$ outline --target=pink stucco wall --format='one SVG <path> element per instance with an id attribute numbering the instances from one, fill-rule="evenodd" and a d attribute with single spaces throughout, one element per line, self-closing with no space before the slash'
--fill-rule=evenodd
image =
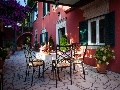
<path id="1" fill-rule="evenodd" d="M 55 13 L 52 10 L 52 5 L 50 9 L 50 14 L 49 14 L 43 18 L 42 19 L 43 13 L 42 9 L 43 5 L 42 7 L 42 2 L 39 2 L 38 5 L 39 8 L 38 13 L 38 19 L 34 22 L 33 31 L 37 29 L 38 30 L 38 41 L 40 41 L 39 39 L 40 39 L 41 29 L 45 27 L 48 33 L 48 36 L 49 38 L 51 34 L 56 45 L 56 25 L 55 23 L 58 19 L 57 13 L 60 12 L 62 17 L 63 19 L 63 17 L 67 17 L 66 23 L 67 25 L 67 29 L 68 39 L 73 38 L 74 43 L 75 42 L 79 42 L 79 22 L 84 20 L 83 16 L 83 12 L 78 8 L 67 14 L 64 12 L 62 8 L 58 8 Z M 120 17 L 119 19 L 120 13 L 120 4 L 119 6 L 120 0 L 110 0 L 109 3 L 109 8 L 110 12 L 115 10 L 116 17 L 115 18 L 116 22 L 115 20 L 115 39 L 116 39 L 115 43 L 115 47 L 111 47 L 115 50 L 115 60 L 111 61 L 111 63 L 109 64 L 107 69 L 113 71 L 120 73 L 120 54 L 119 56 L 120 48 L 120 38 L 119 40 L 120 36 Z M 87 57 L 85 59 L 85 63 L 90 65 L 95 66 L 95 59 L 93 57 L 94 52 L 95 54 L 95 50 L 90 49 L 88 50 L 87 51 Z M 33 43 L 35 39 L 34 36 L 34 31 L 33 34 L 33 41 L 32 39 Z"/>
<path id="2" fill-rule="evenodd" d="M 111 61 L 110 66 L 109 64 L 108 69 L 113 71 L 118 72 L 120 73 L 120 53 L 119 55 L 120 51 L 120 0 L 110 0 L 109 3 L 109 11 L 112 12 L 110 11 L 115 11 L 115 47 L 112 48 L 115 50 L 115 60 Z"/>
<path id="3" fill-rule="evenodd" d="M 56 43 L 56 25 L 55 23 L 58 19 L 59 21 L 59 18 L 57 14 L 59 11 L 60 13 L 62 18 L 67 17 L 66 23 L 67 25 L 66 24 L 67 28 L 67 32 L 69 40 L 71 38 L 75 39 L 74 40 L 74 42 L 78 42 L 79 41 L 78 36 L 79 38 L 79 21 L 84 20 L 82 13 L 83 12 L 79 9 L 76 9 L 73 11 L 67 14 L 63 11 L 63 8 L 59 8 L 54 12 L 52 9 L 52 5 L 50 5 L 51 9 L 50 7 L 50 15 L 49 13 L 46 17 L 45 15 L 45 18 L 42 18 L 43 14 L 42 9 L 42 4 L 41 2 L 37 5 L 39 5 L 38 15 L 38 19 L 34 22 L 34 26 L 33 26 L 34 28 L 32 29 L 36 30 L 37 28 L 38 32 L 38 36 L 41 32 L 41 29 L 45 27 L 47 32 L 48 32 L 48 36 L 49 38 L 51 34 L 53 38 L 55 43 Z M 38 37 L 38 42 L 40 38 L 40 36 L 39 36 Z M 33 39 L 33 43 L 34 41 L 36 39 Z M 34 31 L 33 34 L 34 36 Z"/>

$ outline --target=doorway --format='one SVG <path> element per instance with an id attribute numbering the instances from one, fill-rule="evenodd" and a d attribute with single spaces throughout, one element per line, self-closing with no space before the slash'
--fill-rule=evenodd
<path id="1" fill-rule="evenodd" d="M 65 36 L 65 27 L 60 28 L 58 30 L 58 34 L 59 44 L 60 46 L 60 39 L 64 34 Z"/>

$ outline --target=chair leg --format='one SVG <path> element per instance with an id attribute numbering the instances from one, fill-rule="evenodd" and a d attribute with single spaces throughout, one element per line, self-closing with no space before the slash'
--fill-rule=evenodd
<path id="1" fill-rule="evenodd" d="M 57 71 L 58 79 L 60 82 L 59 72 L 59 68 L 57 68 Z"/>
<path id="2" fill-rule="evenodd" d="M 71 84 L 72 86 L 72 68 L 70 66 L 70 74 Z"/>
<path id="3" fill-rule="evenodd" d="M 44 72 L 45 68 L 45 63 L 43 61 L 43 73 L 42 71 L 43 80 L 44 82 L 44 74 L 45 70 Z"/>
<path id="4" fill-rule="evenodd" d="M 73 73 L 74 75 L 75 67 L 75 63 L 73 63 Z"/>
<path id="5" fill-rule="evenodd" d="M 57 68 L 56 67 L 55 71 L 56 83 L 56 89 L 57 87 L 57 70 L 56 72 Z"/>
<path id="6" fill-rule="evenodd" d="M 28 75 L 27 71 L 26 69 L 26 72 L 25 81 L 26 83 L 27 73 Z"/>
<path id="7" fill-rule="evenodd" d="M 40 67 L 39 65 L 39 71 L 38 76 L 40 79 Z"/>
<path id="8" fill-rule="evenodd" d="M 53 80 L 55 76 L 54 77 L 55 73 L 55 66 L 53 64 L 56 62 L 52 61 L 52 71 L 51 71 L 53 74 Z"/>
<path id="9" fill-rule="evenodd" d="M 85 77 L 85 72 L 84 67 L 82 62 L 83 74 L 84 75 L 83 79 L 86 80 Z"/>
<path id="10" fill-rule="evenodd" d="M 53 75 L 53 80 L 55 76 L 54 77 L 54 73 L 55 69 L 53 71 L 52 69 Z"/>
<path id="11" fill-rule="evenodd" d="M 33 76 L 35 71 L 34 67 L 33 69 L 32 80 L 31 85 L 32 87 L 33 81 Z"/>

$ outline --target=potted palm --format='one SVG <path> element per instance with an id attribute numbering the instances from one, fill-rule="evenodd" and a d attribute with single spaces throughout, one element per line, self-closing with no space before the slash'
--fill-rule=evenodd
<path id="1" fill-rule="evenodd" d="M 113 58 L 114 59 L 115 59 L 114 52 L 114 50 L 111 50 L 109 45 L 105 46 L 101 46 L 96 49 L 96 54 L 95 52 L 94 56 L 96 60 L 96 62 L 97 66 L 96 64 L 98 72 L 101 73 L 105 73 L 106 71 L 107 66 Z"/>

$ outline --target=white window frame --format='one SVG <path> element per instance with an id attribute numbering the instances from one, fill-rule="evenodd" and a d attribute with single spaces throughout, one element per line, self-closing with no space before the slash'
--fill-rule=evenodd
<path id="1" fill-rule="evenodd" d="M 48 10 L 48 3 L 45 3 L 45 14 L 47 14 Z"/>
<path id="2" fill-rule="evenodd" d="M 55 22 L 56 26 L 56 44 L 60 45 L 59 44 L 59 41 L 58 30 L 61 28 L 65 27 L 65 33 L 67 37 L 67 30 L 66 21 L 66 17 L 63 18 Z"/>
<path id="3" fill-rule="evenodd" d="M 100 43 L 99 32 L 99 20 L 104 19 L 105 19 L 105 16 L 100 16 L 102 17 L 98 17 L 93 19 L 88 20 L 88 45 L 105 45 L 105 43 Z M 91 31 L 91 22 L 94 22 L 92 21 L 96 21 L 96 43 L 92 43 L 91 40 L 91 34 L 92 36 Z"/>
<path id="4" fill-rule="evenodd" d="M 38 30 L 36 28 L 35 33 L 35 37 L 34 35 L 35 41 L 38 41 Z M 37 34 L 37 38 L 36 36 Z"/>
<path id="5" fill-rule="evenodd" d="M 43 28 L 42 31 L 42 40 L 45 44 L 45 39 L 46 35 L 45 37 L 46 28 Z"/>
<path id="6" fill-rule="evenodd" d="M 37 11 L 33 10 L 33 15 L 34 13 L 33 18 L 34 18 L 33 23 L 36 19 L 37 21 L 38 16 L 37 18 L 38 12 L 38 2 L 36 6 Z"/>

